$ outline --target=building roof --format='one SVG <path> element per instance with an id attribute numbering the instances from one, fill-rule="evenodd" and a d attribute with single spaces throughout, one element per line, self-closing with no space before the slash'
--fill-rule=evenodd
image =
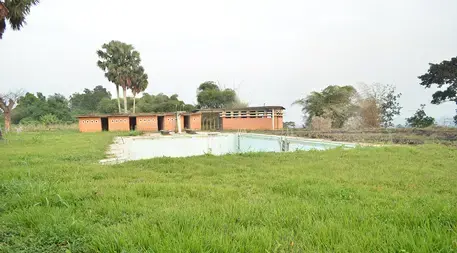
<path id="1" fill-rule="evenodd" d="M 116 117 L 132 117 L 151 116 L 161 116 L 172 115 L 176 115 L 176 112 L 166 112 L 164 113 L 146 113 L 126 114 L 97 114 L 79 115 L 75 117 L 80 118 L 97 118 Z M 192 113 L 184 112 L 180 111 L 179 114 L 189 115 L 192 114 L 199 114 L 198 112 L 196 113 Z"/>
<path id="2" fill-rule="evenodd" d="M 229 108 L 212 108 L 202 109 L 198 111 L 205 112 L 214 112 L 233 111 L 257 111 L 268 110 L 275 109 L 282 110 L 286 109 L 282 106 L 257 106 L 253 107 L 247 107 Z"/>
<path id="3" fill-rule="evenodd" d="M 177 113 L 184 115 L 198 114 L 208 112 L 213 112 L 215 113 L 229 111 L 262 111 L 275 109 L 276 110 L 282 110 L 286 109 L 282 106 L 259 106 L 255 107 L 251 107 L 229 108 L 231 109 L 225 108 L 211 108 L 196 110 L 191 112 L 187 112 L 181 111 Z M 125 114 L 94 114 L 82 115 L 78 115 L 77 118 L 91 118 L 114 117 L 126 117 L 149 116 L 156 116 L 175 115 L 177 112 L 166 112 L 162 113 L 147 113 Z"/>

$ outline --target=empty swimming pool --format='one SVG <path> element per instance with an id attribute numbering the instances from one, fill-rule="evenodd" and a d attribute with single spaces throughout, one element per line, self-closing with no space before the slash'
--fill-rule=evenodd
<path id="1" fill-rule="evenodd" d="M 112 146 L 110 151 L 112 158 L 102 161 L 105 162 L 135 160 L 146 159 L 158 157 L 184 157 L 202 155 L 206 154 L 219 155 L 235 153 L 258 152 L 284 152 L 302 150 L 324 150 L 338 147 L 353 148 L 355 144 L 342 143 L 326 141 L 317 141 L 300 138 L 257 134 L 239 133 L 229 134 L 222 133 L 218 134 L 179 135 L 169 136 L 128 137 L 118 137 Z"/>

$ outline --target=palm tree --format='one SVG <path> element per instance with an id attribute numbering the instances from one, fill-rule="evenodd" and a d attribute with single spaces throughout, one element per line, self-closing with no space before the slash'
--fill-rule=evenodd
<path id="1" fill-rule="evenodd" d="M 346 120 L 351 116 L 355 109 L 355 106 L 352 99 L 356 96 L 357 92 L 355 88 L 351 86 L 328 86 L 321 92 L 313 92 L 305 98 L 300 99 L 295 101 L 292 105 L 298 105 L 302 106 L 302 111 L 306 116 L 306 125 L 310 124 L 313 117 L 318 116 L 332 119 L 332 127 L 338 128 L 342 127 Z"/>
<path id="2" fill-rule="evenodd" d="M 148 84 L 148 75 L 144 72 L 144 68 L 140 65 L 138 68 L 134 70 L 134 74 L 132 77 L 130 89 L 131 89 L 133 96 L 133 113 L 135 113 L 136 109 L 136 95 L 141 92 L 142 92 L 147 88 Z"/>
<path id="3" fill-rule="evenodd" d="M 132 45 L 117 41 L 112 41 L 107 44 L 102 45 L 102 49 L 96 52 L 100 59 L 97 64 L 105 73 L 105 77 L 116 85 L 116 88 L 118 100 L 118 106 L 119 112 L 121 112 L 119 94 L 119 87 L 122 87 L 124 99 L 124 112 L 128 113 L 127 102 L 127 88 L 131 87 L 133 72 L 140 65 L 140 57 L 139 52 L 136 51 Z"/>
<path id="4" fill-rule="evenodd" d="M 40 0 L 5 0 L 0 2 L 0 39 L 2 39 L 3 34 L 6 29 L 6 20 L 8 20 L 13 30 L 20 30 L 26 22 L 25 23 L 25 18 L 30 12 L 31 7 L 38 4 Z"/>

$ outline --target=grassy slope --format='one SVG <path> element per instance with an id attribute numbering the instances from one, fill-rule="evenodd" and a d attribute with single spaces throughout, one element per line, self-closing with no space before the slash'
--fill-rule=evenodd
<path id="1" fill-rule="evenodd" d="M 394 252 L 404 250 L 408 252 L 448 252 L 457 250 L 457 165 L 457 150 L 441 146 L 394 147 L 290 153 L 229 155 L 220 157 L 205 156 L 182 159 L 157 159 L 126 163 L 121 165 L 103 166 L 97 164 L 112 137 L 113 133 L 83 134 L 72 132 L 48 132 L 10 135 L 8 144 L 0 143 L 0 252 L 64 252 L 67 248 L 73 252 L 130 252 L 147 251 L 154 252 L 177 251 L 202 252 L 292 252 L 311 251 Z"/>

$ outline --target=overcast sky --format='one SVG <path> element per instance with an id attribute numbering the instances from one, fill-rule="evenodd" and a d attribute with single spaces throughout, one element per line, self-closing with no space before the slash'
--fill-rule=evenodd
<path id="1" fill-rule="evenodd" d="M 417 77 L 427 71 L 429 62 L 435 63 L 457 56 L 457 0 L 312 0 L 191 0 L 169 1 L 123 0 L 42 0 L 40 4 L 32 9 L 27 19 L 28 24 L 19 32 L 8 29 L 0 43 L 0 91 L 14 90 L 20 88 L 30 92 L 40 91 L 47 95 L 58 93 L 66 95 L 99 85 L 105 86 L 114 94 L 114 86 L 105 79 L 103 73 L 96 65 L 96 50 L 104 43 L 117 39 L 133 45 L 141 54 L 143 64 L 150 78 L 147 92 L 155 94 L 162 92 L 169 95 L 176 93 L 187 103 L 196 103 L 196 89 L 202 81 L 213 80 L 228 88 L 235 88 L 241 99 L 252 105 L 282 105 L 286 107 L 285 120 L 301 121 L 300 107 L 290 106 L 293 101 L 313 91 L 318 91 L 329 85 L 355 85 L 360 82 L 371 83 L 376 82 L 394 84 L 403 95 L 401 103 L 404 108 L 396 123 L 404 123 L 403 118 L 410 116 L 423 103 L 427 103 L 426 112 L 439 119 L 454 116 L 457 105 L 450 103 L 438 106 L 429 105 L 433 90 L 424 90 Z"/>

